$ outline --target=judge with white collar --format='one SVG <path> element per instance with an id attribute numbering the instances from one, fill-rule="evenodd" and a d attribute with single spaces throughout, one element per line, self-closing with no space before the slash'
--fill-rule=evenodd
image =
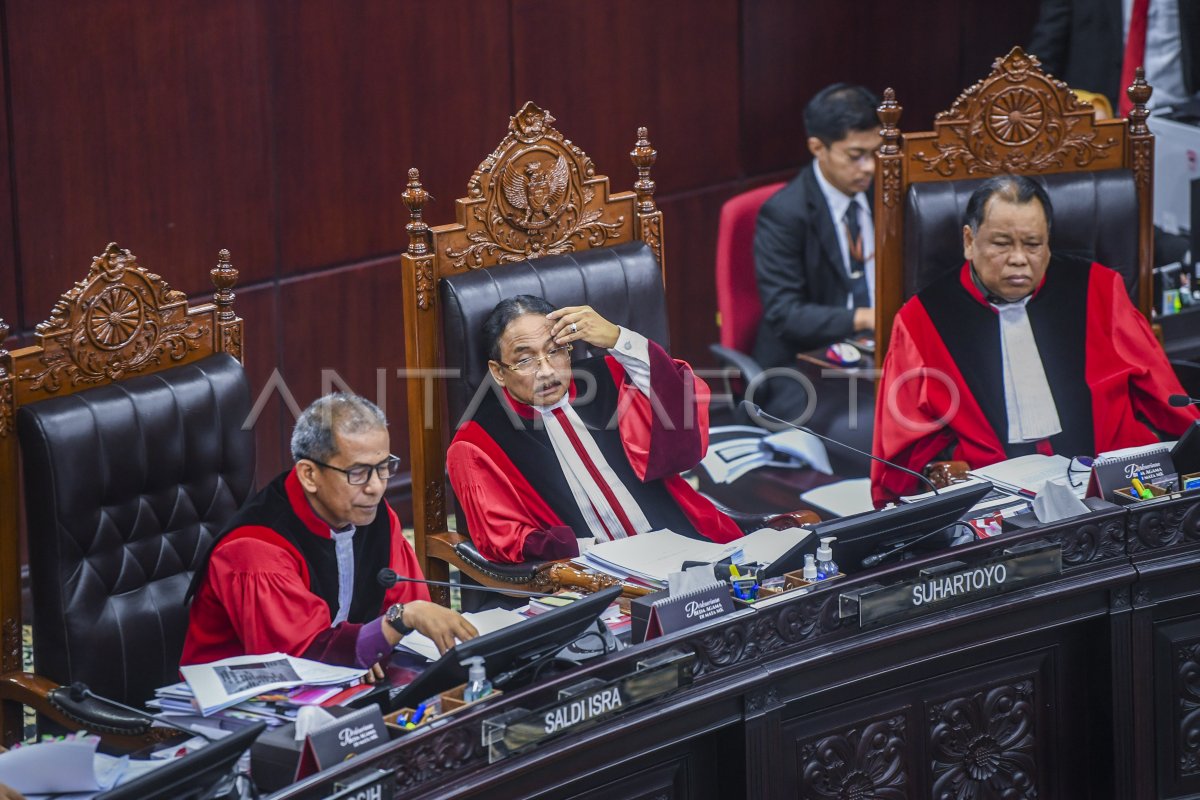
<path id="1" fill-rule="evenodd" d="M 1098 263 L 1050 254 L 1053 208 L 1041 185 L 1024 176 L 1000 175 L 986 181 L 969 199 L 963 226 L 964 265 L 911 297 L 896 316 L 881 379 L 874 434 L 874 454 L 918 471 L 934 460 L 963 460 L 973 468 L 1032 453 L 1080 456 L 1157 441 L 1160 434 L 1176 438 L 1198 415 L 1194 408 L 1170 408 L 1166 398 L 1183 391 L 1147 321 L 1132 304 L 1120 274 Z M 878 505 L 914 490 L 915 478 L 876 462 L 872 471 L 872 495 Z"/>

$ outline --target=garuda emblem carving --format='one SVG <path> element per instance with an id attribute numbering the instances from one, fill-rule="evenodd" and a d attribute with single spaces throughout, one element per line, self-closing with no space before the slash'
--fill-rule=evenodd
<path id="1" fill-rule="evenodd" d="M 553 223 L 561 211 L 569 181 L 569 167 L 566 159 L 560 154 L 553 166 L 548 168 L 545 162 L 535 160 L 525 163 L 523 174 L 506 167 L 502 176 L 502 184 L 505 197 L 510 205 L 525 214 L 519 225 L 529 231 L 544 228 Z"/>

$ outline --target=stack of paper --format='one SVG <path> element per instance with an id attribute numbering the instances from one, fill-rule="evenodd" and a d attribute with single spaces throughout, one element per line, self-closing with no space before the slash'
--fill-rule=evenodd
<path id="1" fill-rule="evenodd" d="M 278 653 L 273 654 L 237 656 L 206 664 L 183 666 L 180 671 L 194 695 L 196 705 L 204 717 L 269 691 L 301 685 L 320 686 L 346 684 L 361 679 L 367 670 L 356 668 L 335 666 Z"/>
<path id="2" fill-rule="evenodd" d="M 1045 482 L 1051 480 L 1067 481 L 1071 460 L 1061 455 L 1052 455 L 1032 454 L 971 470 L 970 475 L 992 482 L 997 488 L 1028 497 L 1033 497 Z M 1082 497 L 1086 494 L 1087 482 L 1087 474 L 1074 476 L 1080 485 L 1071 487 L 1077 496 Z"/>
<path id="3" fill-rule="evenodd" d="M 583 557 L 587 566 L 623 579 L 633 577 L 660 588 L 665 587 L 670 574 L 681 570 L 685 561 L 714 563 L 730 557 L 735 563 L 771 563 L 812 532 L 801 527 L 782 531 L 764 528 L 727 544 L 689 538 L 665 529 L 596 545 Z"/>
<path id="4" fill-rule="evenodd" d="M 870 478 L 858 478 L 845 480 L 817 487 L 800 495 L 800 500 L 807 504 L 834 516 L 848 516 L 874 510 L 871 494 Z"/>
<path id="5" fill-rule="evenodd" d="M 479 612 L 468 612 L 462 615 L 478 630 L 479 635 L 490 633 L 523 621 L 525 617 L 517 611 L 498 608 Z M 411 650 L 432 661 L 437 659 L 440 655 L 434 642 L 423 634 L 414 631 L 407 635 L 401 640 L 400 645 Z"/>

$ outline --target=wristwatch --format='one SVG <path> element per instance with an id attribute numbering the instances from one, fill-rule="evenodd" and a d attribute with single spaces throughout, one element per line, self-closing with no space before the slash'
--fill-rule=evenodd
<path id="1" fill-rule="evenodd" d="M 385 613 L 384 618 L 387 623 L 394 629 L 403 636 L 413 632 L 415 629 L 404 624 L 403 619 L 404 603 L 397 603 L 389 607 Z"/>

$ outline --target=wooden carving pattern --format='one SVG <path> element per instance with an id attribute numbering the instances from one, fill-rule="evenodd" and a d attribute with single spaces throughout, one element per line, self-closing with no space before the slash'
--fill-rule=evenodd
<path id="1" fill-rule="evenodd" d="M 1176 647 L 1175 695 L 1177 699 L 1175 741 L 1178 768 L 1181 776 L 1189 776 L 1200 773 L 1200 642 L 1193 641 Z"/>
<path id="2" fill-rule="evenodd" d="M 883 204 L 890 208 L 895 206 L 899 199 L 901 186 L 900 133 L 898 124 L 902 109 L 895 99 L 894 90 L 890 87 L 885 89 L 883 101 L 876 112 L 882 124 L 880 131 L 883 141 L 880 147 L 878 161 L 880 167 Z"/>
<path id="3" fill-rule="evenodd" d="M 427 529 L 437 531 L 445 530 L 446 526 L 445 509 L 445 488 L 444 481 L 433 480 L 427 483 L 425 494 L 425 524 Z"/>
<path id="4" fill-rule="evenodd" d="M 14 429 L 14 403 L 13 380 L 10 376 L 4 375 L 0 369 L 0 438 L 7 437 Z"/>
<path id="5" fill-rule="evenodd" d="M 479 740 L 478 727 L 453 726 L 438 734 L 425 734 L 418 746 L 405 748 L 378 766 L 384 769 L 395 768 L 398 785 L 401 790 L 411 789 L 424 783 L 451 776 L 469 763 L 482 760 L 484 755 Z"/>
<path id="6" fill-rule="evenodd" d="M 242 324 L 240 321 L 235 323 L 227 324 L 222 325 L 221 329 L 222 343 L 221 347 L 222 351 L 231 355 L 240 361 L 243 359 L 242 342 Z"/>
<path id="7" fill-rule="evenodd" d="M 969 175 L 989 175 L 1001 172 L 1034 173 L 1060 169 L 1069 162 L 1081 168 L 1102 157 L 1117 143 L 1115 138 L 1100 139 L 1090 106 L 1081 104 L 1065 84 L 1041 73 L 1039 60 L 1016 47 L 1006 56 L 995 61 L 991 75 L 963 92 L 949 111 L 938 113 L 935 124 L 938 134 L 931 152 L 914 147 L 913 160 L 924 164 L 925 171 L 950 176 L 963 167 Z"/>
<path id="8" fill-rule="evenodd" d="M 24 369 L 17 378 L 30 384 L 28 389 L 57 393 L 65 379 L 73 385 L 113 380 L 161 364 L 164 357 L 179 361 L 210 332 L 207 326 L 186 317 L 186 296 L 171 289 L 162 278 L 141 268 L 132 254 L 111 242 L 102 256 L 94 258 L 87 277 L 57 300 L 49 319 L 36 327 L 46 352 L 40 358 L 42 370 Z"/>
<path id="9" fill-rule="evenodd" d="M 1119 517 L 1107 520 L 1103 524 L 1087 523 L 1068 529 L 1051 538 L 1061 544 L 1063 564 L 1067 566 L 1079 566 L 1096 561 L 1124 556 L 1125 550 L 1125 521 Z"/>
<path id="10" fill-rule="evenodd" d="M 1033 680 L 1024 679 L 930 705 L 928 709 L 928 736 L 933 782 L 931 796 L 935 798 L 1037 798 L 1039 793 L 1035 784 L 1035 704 Z"/>
<path id="11" fill-rule="evenodd" d="M 745 716 L 757 716 L 780 707 L 784 705 L 779 696 L 778 687 L 773 684 L 763 689 L 748 693 L 745 697 Z"/>
<path id="12" fill-rule="evenodd" d="M 799 795 L 806 798 L 837 800 L 852 798 L 859 800 L 904 800 L 909 797 L 909 780 L 904 759 L 906 718 L 902 713 L 887 717 L 866 721 L 849 729 L 801 743 L 798 754 L 802 788 Z"/>
<path id="13" fill-rule="evenodd" d="M 493 153 L 484 160 L 468 182 L 468 196 L 484 200 L 469 212 L 479 227 L 468 232 L 464 246 L 447 245 L 444 252 L 455 269 L 476 269 L 495 263 L 503 263 L 574 251 L 582 243 L 595 248 L 620 235 L 625 223 L 624 215 L 609 223 L 603 220 L 603 196 L 597 202 L 596 189 L 588 180 L 596 175 L 593 163 L 585 153 L 551 126 L 555 118 L 529 101 L 510 119 L 509 133 Z"/>
<path id="14" fill-rule="evenodd" d="M 661 227 L 661 212 L 656 212 L 652 215 L 642 218 L 641 238 L 651 249 L 661 266 L 663 262 Z"/>
<path id="15" fill-rule="evenodd" d="M 694 674 L 700 676 L 731 667 L 744 661 L 756 659 L 786 647 L 836 631 L 842 625 L 838 615 L 838 593 L 823 593 L 817 596 L 760 610 L 754 617 L 737 624 L 728 624 L 717 630 L 687 640 L 686 645 L 695 651 L 697 658 Z"/>
<path id="16" fill-rule="evenodd" d="M 1130 512 L 1129 524 L 1134 535 L 1129 539 L 1129 553 L 1135 553 L 1177 545 L 1185 541 L 1191 542 L 1200 541 L 1200 503 L 1192 502 L 1175 502 L 1164 507 L 1142 510 L 1136 508 Z"/>
<path id="17" fill-rule="evenodd" d="M 16 619 L 4 619 L 2 632 L 0 632 L 0 643 L 3 663 L 2 667 L 5 672 L 22 670 L 22 644 L 21 627 Z"/>
<path id="18" fill-rule="evenodd" d="M 1144 139 L 1132 142 L 1133 169 L 1135 180 L 1138 185 L 1148 185 L 1153 174 L 1153 140 Z"/>
<path id="19" fill-rule="evenodd" d="M 432 257 L 414 261 L 414 268 L 416 272 L 417 306 L 424 312 L 433 306 L 435 294 L 435 285 L 433 273 L 433 262 Z"/>

